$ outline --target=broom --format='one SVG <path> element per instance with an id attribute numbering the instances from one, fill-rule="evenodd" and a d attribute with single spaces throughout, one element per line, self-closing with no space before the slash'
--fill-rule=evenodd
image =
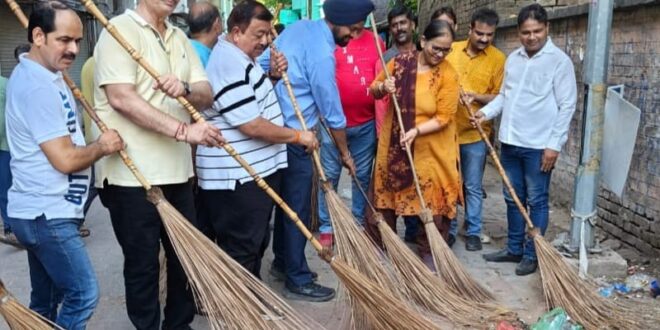
<path id="1" fill-rule="evenodd" d="M 494 299 L 491 293 L 473 279 L 470 276 L 448 246 L 438 231 L 433 220 L 433 216 L 426 204 L 424 199 L 416 172 L 413 157 L 410 148 L 410 144 L 406 142 L 405 147 L 406 152 L 413 174 L 415 189 L 420 200 L 421 211 L 420 218 L 424 225 L 433 258 L 434 264 L 439 275 L 449 286 L 453 290 L 457 293 L 479 302 L 486 302 Z M 387 64 L 384 59 L 378 40 L 378 34 L 375 21 L 372 13 L 370 19 L 376 45 L 386 78 L 390 79 L 390 74 L 387 69 Z M 405 133 L 399 105 L 393 93 L 390 98 L 394 105 L 396 115 L 401 134 Z"/>
<path id="2" fill-rule="evenodd" d="M 321 162 L 318 150 L 313 150 L 312 159 L 323 189 L 329 214 L 332 221 L 338 254 L 352 266 L 391 292 L 395 296 L 408 300 L 408 294 L 404 289 L 403 283 L 398 283 L 386 267 L 380 254 L 377 249 L 363 229 L 359 227 L 351 211 L 332 187 L 330 182 L 325 175 Z M 303 130 L 308 131 L 307 126 L 294 93 L 287 72 L 282 72 L 282 79 L 293 107 L 295 114 L 299 121 Z M 362 329 L 367 326 L 364 312 L 353 308 L 352 318 L 354 328 Z M 277 37 L 277 33 L 273 28 L 271 32 Z M 276 51 L 274 44 L 270 46 Z M 350 294 L 349 301 L 353 301 Z"/>
<path id="3" fill-rule="evenodd" d="M 324 261 L 328 262 L 339 278 L 348 289 L 369 318 L 371 323 L 379 328 L 390 329 L 398 329 L 410 326 L 421 329 L 438 329 L 435 325 L 428 319 L 410 308 L 390 293 L 386 291 L 377 283 L 373 283 L 363 275 L 359 273 L 339 258 L 332 256 L 332 252 L 324 249 L 308 230 L 296 214 L 272 189 L 240 155 L 228 144 L 222 144 L 223 149 L 243 167 L 253 178 L 256 184 L 262 189 L 274 200 L 277 205 L 283 209 L 319 253 Z M 91 0 L 81 0 L 87 9 L 108 31 L 139 65 L 143 67 L 154 79 L 158 80 L 160 75 L 133 49 L 98 9 Z M 197 122 L 205 122 L 200 113 L 183 97 L 176 98 Z M 213 243 L 200 234 L 201 239 L 205 245 Z M 320 327 L 320 325 L 309 322 L 305 325 L 312 327 Z M 162 202 L 155 200 L 159 206 Z M 248 273 L 244 269 L 240 273 Z M 202 272 L 201 276 L 208 275 Z"/>
<path id="4" fill-rule="evenodd" d="M 518 197 L 509 179 L 491 142 L 479 123 L 477 123 L 476 127 L 482 139 L 487 145 L 489 152 L 506 187 L 528 226 L 528 235 L 533 238 L 536 249 L 547 308 L 563 307 L 571 317 L 588 329 L 615 328 L 622 329 L 640 328 L 640 323 L 645 323 L 649 328 L 656 327 L 660 322 L 657 317 L 646 315 L 637 315 L 634 309 L 605 299 L 598 294 L 595 286 L 579 277 L 569 264 L 564 261 L 562 256 L 548 241 L 543 238 L 539 229 L 535 227 L 526 209 Z M 471 117 L 475 116 L 470 105 L 466 105 L 466 110 Z M 633 318 L 641 319 L 641 322 L 636 322 Z"/>
<path id="5" fill-rule="evenodd" d="M 157 208 L 173 246 L 190 281 L 192 290 L 197 303 L 208 313 L 211 329 L 238 328 L 310 329 L 322 327 L 309 318 L 298 316 L 296 312 L 280 298 L 243 268 L 221 249 L 195 228 L 166 200 L 158 187 L 151 186 L 135 166 L 125 151 L 121 150 L 119 155 L 147 192 L 147 197 Z M 92 109 L 68 75 L 64 74 L 65 80 L 90 116 L 103 132 L 108 129 Z M 15 5 L 12 9 L 23 23 L 27 22 L 19 7 Z"/>
<path id="6" fill-rule="evenodd" d="M 64 329 L 37 313 L 19 303 L 7 290 L 0 279 L 0 313 L 5 319 L 10 329 L 15 330 L 50 330 L 55 329 L 60 330 L 64 330 Z"/>
<path id="7" fill-rule="evenodd" d="M 368 206 L 373 214 L 382 239 L 385 250 L 394 267 L 396 274 L 400 278 L 399 282 L 404 283 L 406 289 L 413 301 L 427 310 L 446 318 L 455 324 L 467 327 L 485 327 L 487 323 L 502 320 L 512 321 L 516 319 L 516 315 L 505 308 L 493 304 L 469 301 L 450 290 L 447 285 L 426 266 L 400 238 L 384 220 L 382 214 L 378 212 L 369 199 L 365 191 L 356 177 L 352 176 L 353 180 L 366 201 Z M 323 120 L 321 120 L 322 127 L 329 133 L 329 129 Z"/>

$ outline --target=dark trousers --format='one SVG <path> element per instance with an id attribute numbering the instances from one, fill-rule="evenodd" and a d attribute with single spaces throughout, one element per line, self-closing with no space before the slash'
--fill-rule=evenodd
<path id="1" fill-rule="evenodd" d="M 195 312 L 192 294 L 187 288 L 187 278 L 175 253 L 154 205 L 147 201 L 144 188 L 138 187 L 125 187 L 106 184 L 98 192 L 104 206 L 109 209 L 114 232 L 124 255 L 124 275 L 126 295 L 126 305 L 129 318 L 137 329 L 158 330 L 160 321 L 159 286 L 159 252 L 161 240 L 165 250 L 167 261 L 167 298 L 164 310 L 164 320 L 161 329 L 189 329 L 189 323 L 193 320 Z M 160 186 L 166 199 L 187 219 L 195 219 L 195 213 L 191 182 Z"/>
<path id="2" fill-rule="evenodd" d="M 286 284 L 292 286 L 302 286 L 312 282 L 312 277 L 305 256 L 305 248 L 307 240 L 292 221 L 281 209 L 277 207 L 273 239 L 273 250 L 275 257 L 273 263 L 274 268 L 285 271 L 287 277 Z M 306 227 L 310 228 L 311 217 L 310 217 L 313 171 L 311 157 L 301 146 L 287 144 L 288 167 L 282 170 L 281 197 L 297 214 Z"/>
<path id="3" fill-rule="evenodd" d="M 274 205 L 273 200 L 253 181 L 242 184 L 237 182 L 235 190 L 208 190 L 200 189 L 198 193 L 199 205 L 199 219 L 212 225 L 218 245 L 235 260 L 258 278 L 260 277 L 261 262 L 270 238 L 270 234 L 268 228 Z M 282 174 L 278 171 L 263 179 L 278 194 Z"/>

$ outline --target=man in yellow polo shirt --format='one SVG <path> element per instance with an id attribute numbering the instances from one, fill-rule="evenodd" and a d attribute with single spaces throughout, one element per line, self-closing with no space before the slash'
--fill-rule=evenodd
<path id="1" fill-rule="evenodd" d="M 109 127 L 117 129 L 127 145 L 125 149 L 150 183 L 160 187 L 168 201 L 189 220 L 196 219 L 192 190 L 193 165 L 190 144 L 217 146 L 224 141 L 217 128 L 210 124 L 190 124 L 191 117 L 174 98 L 182 95 L 199 110 L 208 108 L 213 100 L 211 88 L 201 63 L 184 32 L 170 24 L 167 20 L 179 1 L 163 2 L 155 0 L 141 0 L 134 11 L 128 10 L 110 21 L 129 42 L 161 76 L 158 82 L 151 78 L 112 37 L 105 29 L 101 34 L 95 50 L 94 96 L 97 113 Z M 118 156 L 114 155 L 97 163 L 95 169 L 95 181 L 102 203 L 109 209 L 114 231 L 124 255 L 124 272 L 127 313 L 136 329 L 160 329 L 159 282 L 159 251 L 161 240 L 165 249 L 167 260 L 167 298 L 162 329 L 189 329 L 195 313 L 191 292 L 187 290 L 187 280 L 154 206 L 146 200 L 144 190 Z M 99 135 L 98 129 L 93 127 L 94 134 Z"/>
<path id="2" fill-rule="evenodd" d="M 472 127 L 469 121 L 469 113 L 465 105 L 469 105 L 471 111 L 475 112 L 484 105 L 491 101 L 499 92 L 503 76 L 503 71 L 506 58 L 504 54 L 492 45 L 499 18 L 495 11 L 483 8 L 474 12 L 472 16 L 467 40 L 452 43 L 452 51 L 446 58 L 459 75 L 459 80 L 464 93 L 456 115 L 457 131 L 460 148 L 461 171 L 464 185 L 466 233 L 466 250 L 471 251 L 477 251 L 482 249 L 482 183 L 487 152 L 487 148 L 476 129 Z M 456 221 L 452 221 L 449 240 L 452 244 L 456 240 L 457 226 Z M 482 125 L 486 133 L 490 136 L 491 128 L 491 123 L 487 122 Z"/>

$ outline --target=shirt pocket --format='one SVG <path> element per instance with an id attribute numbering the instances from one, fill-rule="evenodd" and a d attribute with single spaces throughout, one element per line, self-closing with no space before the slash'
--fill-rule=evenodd
<path id="1" fill-rule="evenodd" d="M 553 82 L 552 75 L 547 72 L 539 72 L 533 74 L 530 78 L 528 86 L 529 90 L 533 95 L 540 96 L 545 96 L 549 94 L 552 88 Z"/>

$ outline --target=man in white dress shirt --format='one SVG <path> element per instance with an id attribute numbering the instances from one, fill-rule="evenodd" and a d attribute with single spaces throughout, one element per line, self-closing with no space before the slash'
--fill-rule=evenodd
<path id="1" fill-rule="evenodd" d="M 549 26 L 547 12 L 538 3 L 522 8 L 518 16 L 518 32 L 522 47 L 512 52 L 506 60 L 503 86 L 495 99 L 475 114 L 473 121 L 489 120 L 502 113 L 499 135 L 502 164 L 519 198 L 527 208 L 534 225 L 544 233 L 548 225 L 549 212 L 548 199 L 551 173 L 563 145 L 566 141 L 571 119 L 575 110 L 577 95 L 576 79 L 572 62 L 564 52 L 554 45 L 548 36 Z M 508 190 L 504 189 L 508 222 L 508 243 L 506 249 L 483 256 L 485 260 L 495 262 L 517 262 L 516 274 L 521 276 L 533 273 L 537 270 L 537 260 L 532 238 L 525 237 L 525 223 Z"/>

